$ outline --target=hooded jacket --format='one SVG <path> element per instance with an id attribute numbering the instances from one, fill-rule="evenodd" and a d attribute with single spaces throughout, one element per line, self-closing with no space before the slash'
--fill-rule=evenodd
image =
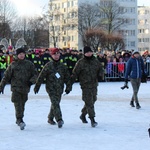
<path id="1" fill-rule="evenodd" d="M 141 57 L 140 58 L 136 58 L 133 56 L 128 60 L 126 68 L 125 79 L 128 79 L 128 77 L 131 78 L 135 79 L 143 77 L 142 76 L 142 74 L 144 70 L 144 63 Z"/>

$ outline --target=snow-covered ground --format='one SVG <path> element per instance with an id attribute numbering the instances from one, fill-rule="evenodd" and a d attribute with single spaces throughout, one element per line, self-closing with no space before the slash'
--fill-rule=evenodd
<path id="1" fill-rule="evenodd" d="M 10 87 L 8 84 L 5 88 L 4 94 L 0 96 L 0 150 L 92 150 L 90 149 L 97 150 L 148 150 L 150 146 L 150 139 L 148 136 L 148 130 L 150 122 L 150 96 L 149 92 L 150 82 L 146 84 L 142 84 L 139 93 L 139 100 L 142 107 L 140 110 L 138 110 L 129 106 L 129 102 L 131 98 L 132 92 L 131 84 L 129 90 L 121 90 L 120 88 L 123 84 L 123 82 L 109 82 L 105 83 L 100 83 L 98 89 L 99 87 L 98 96 L 98 100 L 95 105 L 96 115 L 96 121 L 100 124 L 95 128 L 91 128 L 90 123 L 86 124 L 82 124 L 79 118 L 81 109 L 83 105 L 81 98 L 81 92 L 80 87 L 78 83 L 74 84 L 72 92 L 68 95 L 62 96 L 61 109 L 62 107 L 63 118 L 65 122 L 64 126 L 60 129 L 56 126 L 52 126 L 47 123 L 47 116 L 50 108 L 50 104 L 49 97 L 45 91 L 45 87 L 46 86 L 42 85 L 40 91 L 36 96 L 33 92 L 33 85 L 29 95 L 29 99 L 26 105 L 25 115 L 24 120 L 27 125 L 25 130 L 21 131 L 15 123 L 15 115 L 13 103 L 11 103 L 10 96 L 11 96 Z"/>

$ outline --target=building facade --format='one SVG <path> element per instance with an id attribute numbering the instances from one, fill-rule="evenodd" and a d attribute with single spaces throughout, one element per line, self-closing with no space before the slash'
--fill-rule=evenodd
<path id="1" fill-rule="evenodd" d="M 137 37 L 138 33 L 137 24 L 138 20 L 137 7 L 137 0 L 100 0 L 101 4 L 101 5 L 106 3 L 110 1 L 114 1 L 115 2 L 119 5 L 120 9 L 122 9 L 122 14 L 120 15 L 123 20 L 124 23 L 118 28 L 118 30 L 120 34 L 124 39 L 125 44 L 125 48 L 123 49 L 128 50 L 137 50 L 138 46 L 138 42 Z"/>
<path id="2" fill-rule="evenodd" d="M 78 29 L 79 20 L 78 15 L 78 9 L 81 3 L 85 3 L 86 2 L 90 4 L 95 3 L 101 3 L 106 1 L 107 2 L 108 0 L 57 0 L 50 0 L 49 5 L 50 11 L 50 23 L 49 27 L 50 35 L 49 42 L 50 40 L 50 47 L 55 47 L 53 46 L 64 48 L 82 49 L 83 47 L 82 40 L 79 34 Z M 119 7 L 124 7 L 124 15 L 123 17 L 125 21 L 126 19 L 126 25 L 121 27 L 119 30 L 120 30 L 120 34 L 122 34 L 125 40 L 125 45 L 126 43 L 125 49 L 131 50 L 132 48 L 133 50 L 137 49 L 137 0 L 113 0 L 115 1 L 121 6 Z"/>
<path id="3" fill-rule="evenodd" d="M 138 50 L 142 52 L 146 51 L 147 49 L 149 52 L 150 48 L 150 7 L 143 6 L 139 6 L 138 9 Z"/>
<path id="4" fill-rule="evenodd" d="M 78 9 L 80 4 L 85 2 L 92 3 L 99 2 L 99 0 L 58 0 L 50 0 L 49 5 L 50 20 L 49 29 L 50 36 L 49 37 L 50 45 L 48 46 L 53 47 L 68 48 L 77 49 L 81 49 L 83 46 L 78 30 L 78 20 L 79 22 L 78 15 Z"/>

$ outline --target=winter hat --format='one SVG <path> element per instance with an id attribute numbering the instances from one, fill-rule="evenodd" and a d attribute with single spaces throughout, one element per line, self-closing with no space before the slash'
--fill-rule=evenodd
<path id="1" fill-rule="evenodd" d="M 140 54 L 139 51 L 135 50 L 132 52 L 132 55 L 136 54 Z"/>
<path id="2" fill-rule="evenodd" d="M 85 45 L 83 52 L 84 50 L 84 54 L 88 52 L 93 52 L 90 47 L 86 46 Z"/>
<path id="3" fill-rule="evenodd" d="M 60 53 L 59 49 L 57 48 L 52 48 L 51 51 L 51 55 L 57 54 Z"/>
<path id="4" fill-rule="evenodd" d="M 25 50 L 23 48 L 19 48 L 16 50 L 16 54 L 19 55 L 21 53 L 25 53 Z"/>
<path id="5" fill-rule="evenodd" d="M 4 53 L 3 52 L 0 48 L 0 53 Z"/>

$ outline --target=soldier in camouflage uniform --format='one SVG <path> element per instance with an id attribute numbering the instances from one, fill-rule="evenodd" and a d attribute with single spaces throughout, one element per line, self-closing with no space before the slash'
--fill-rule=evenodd
<path id="1" fill-rule="evenodd" d="M 102 76 L 103 72 L 102 66 L 100 62 L 93 56 L 93 52 L 92 52 L 91 48 L 86 46 L 85 48 L 84 46 L 84 58 L 81 58 L 77 63 L 74 69 L 73 68 L 73 73 L 71 77 L 72 77 L 72 82 L 74 82 L 76 78 L 79 78 L 80 86 L 81 84 L 82 94 L 82 98 L 85 103 L 85 104 L 82 110 L 82 115 L 81 113 L 80 119 L 81 119 L 83 123 L 88 123 L 86 119 L 86 114 L 88 114 L 91 121 L 91 126 L 93 127 L 97 126 L 97 121 L 96 123 L 94 118 L 95 116 L 94 104 L 97 99 L 97 92 L 98 80 L 98 76 Z"/>
<path id="2" fill-rule="evenodd" d="M 34 90 L 36 95 L 36 93 L 38 93 L 40 87 L 43 82 L 44 79 L 46 79 L 46 90 L 49 96 L 51 101 L 51 105 L 50 112 L 48 116 L 48 123 L 54 125 L 57 123 L 53 120 L 54 118 L 54 116 L 58 124 L 58 127 L 61 128 L 64 123 L 63 118 L 62 120 L 62 115 L 60 107 L 61 96 L 63 92 L 64 88 L 64 84 L 66 84 L 66 89 L 65 91 L 68 95 L 72 88 L 70 80 L 70 76 L 69 72 L 67 68 L 64 64 L 60 62 L 60 54 L 59 49 L 55 48 L 53 48 L 52 50 L 51 48 L 51 53 L 52 61 L 48 62 L 44 67 L 40 74 L 36 82 Z"/>
<path id="3" fill-rule="evenodd" d="M 7 83 L 10 82 L 11 86 L 12 95 L 11 99 L 14 104 L 16 116 L 16 124 L 18 124 L 19 125 L 21 130 L 23 130 L 25 126 L 25 124 L 23 120 L 25 107 L 25 104 L 28 99 L 28 94 L 30 90 L 30 86 L 35 83 L 37 75 L 36 74 L 35 68 L 33 63 L 25 59 L 25 53 L 24 49 L 20 48 L 16 50 L 17 57 L 16 60 L 11 63 L 6 70 L 4 74 L 4 76 L 0 84 L 0 93 L 3 93 L 4 88 Z"/>

